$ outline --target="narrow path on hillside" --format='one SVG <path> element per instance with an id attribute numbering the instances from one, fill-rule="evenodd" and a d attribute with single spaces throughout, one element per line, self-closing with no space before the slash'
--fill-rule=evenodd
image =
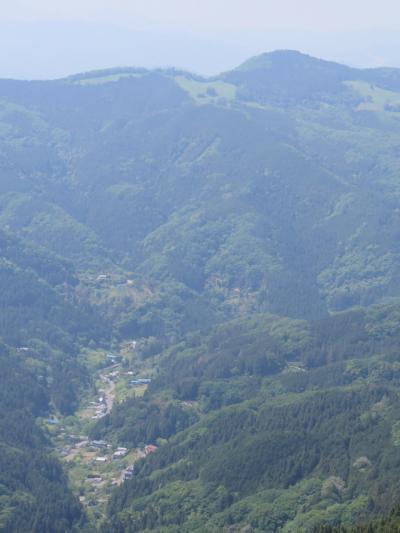
<path id="1" fill-rule="evenodd" d="M 116 383 L 112 380 L 104 373 L 99 376 L 101 381 L 108 387 L 104 391 L 104 402 L 106 406 L 106 409 L 103 416 L 110 413 L 113 407 L 115 401 L 116 395 L 115 391 Z M 113 368 L 119 367 L 119 365 L 115 365 Z"/>

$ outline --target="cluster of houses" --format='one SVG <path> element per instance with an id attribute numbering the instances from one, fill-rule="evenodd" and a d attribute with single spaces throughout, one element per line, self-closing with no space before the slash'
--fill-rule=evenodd
<path id="1" fill-rule="evenodd" d="M 111 454 L 106 455 L 98 456 L 94 458 L 94 463 L 101 464 L 105 464 L 114 461 L 120 460 L 127 456 L 129 450 L 125 447 L 119 447 Z M 145 457 L 154 452 L 158 449 L 156 445 L 149 444 L 144 447 L 143 451 L 141 451 L 141 456 Z M 91 445 L 98 442 L 105 442 L 103 441 L 91 441 Z M 111 445 L 107 444 L 106 446 L 107 450 L 111 448 Z M 133 466 L 129 467 L 133 474 Z"/>
<path id="2" fill-rule="evenodd" d="M 118 485 L 122 482 L 127 481 L 133 478 L 135 467 L 133 463 L 127 467 L 123 469 L 120 476 L 118 480 L 116 478 L 113 482 L 113 485 Z M 86 481 L 95 487 L 99 487 L 104 485 L 105 481 L 101 475 L 97 473 L 87 475 Z"/>
<path id="3" fill-rule="evenodd" d="M 101 418 L 107 414 L 107 405 L 106 400 L 104 396 L 100 396 L 97 401 L 94 401 L 90 402 L 89 409 L 95 410 L 94 411 L 94 415 L 90 418 L 94 419 L 98 419 Z"/>
<path id="4" fill-rule="evenodd" d="M 135 469 L 135 463 L 127 464 L 128 457 L 131 450 L 126 447 L 121 446 L 114 448 L 112 444 L 103 439 L 89 439 L 89 437 L 84 435 L 65 434 L 66 446 L 66 451 L 73 455 L 77 453 L 81 450 L 83 454 L 92 465 L 92 471 L 86 475 L 86 483 L 91 486 L 90 493 L 90 499 L 83 495 L 80 499 L 83 505 L 97 505 L 102 502 L 99 498 L 103 490 L 111 480 L 110 473 L 112 477 L 112 484 L 117 485 L 130 480 L 134 477 Z M 138 457 L 145 457 L 157 451 L 157 446 L 153 444 L 148 444 L 142 449 L 136 449 Z M 106 466 L 115 461 L 115 468 L 101 468 L 102 465 Z"/>
<path id="5" fill-rule="evenodd" d="M 90 501 L 86 496 L 82 496 L 81 500 L 84 505 L 97 505 L 101 501 L 98 497 L 111 480 L 115 486 L 133 478 L 135 469 L 134 464 L 131 464 L 130 454 L 131 450 L 125 447 L 120 446 L 116 448 L 111 444 L 104 440 L 89 439 L 89 436 L 67 434 L 64 427 L 59 426 L 60 446 L 58 450 L 61 455 L 66 456 L 68 461 L 72 461 L 77 457 L 82 457 L 92 473 L 87 474 L 86 481 L 90 488 L 88 492 L 92 495 Z M 98 396 L 95 400 L 90 402 L 86 416 L 96 419 L 104 417 L 112 408 L 115 395 L 114 388 L 123 374 L 127 382 L 133 386 L 147 385 L 151 383 L 151 379 L 147 377 L 137 377 L 136 372 L 127 369 L 122 371 L 121 366 L 122 356 L 107 352 L 106 357 L 108 364 L 99 377 L 103 383 L 102 388 L 98 390 Z M 136 450 L 136 457 L 145 457 L 157 450 L 157 446 L 150 444 Z M 48 425 L 57 425 L 61 423 L 54 415 L 47 420 Z M 137 347 L 137 341 L 131 341 L 129 347 L 134 351 Z"/>
<path id="6" fill-rule="evenodd" d="M 129 450 L 125 447 L 119 447 L 111 454 L 110 454 L 98 456 L 94 458 L 94 462 L 98 464 L 102 464 L 109 463 L 111 460 L 114 461 L 122 459 L 129 453 Z M 111 450 L 112 446 L 108 444 L 106 446 L 107 450 Z M 91 441 L 94 442 L 104 442 L 102 441 Z M 95 447 L 99 448 L 101 447 L 97 446 Z"/>
<path id="7" fill-rule="evenodd" d="M 107 402 L 107 391 L 106 393 L 103 388 L 98 391 L 102 394 L 96 401 L 91 401 L 88 408 L 95 411 L 91 419 L 97 419 L 101 418 L 107 414 L 111 409 L 110 402 Z M 107 375 L 102 375 L 101 378 L 104 383 L 109 386 L 119 377 L 120 371 L 115 369 Z M 112 354 L 108 354 L 107 357 L 113 364 L 120 362 L 120 357 Z"/>

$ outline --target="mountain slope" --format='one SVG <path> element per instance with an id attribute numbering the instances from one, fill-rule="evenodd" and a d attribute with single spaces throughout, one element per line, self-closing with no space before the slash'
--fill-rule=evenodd
<path id="1" fill-rule="evenodd" d="M 0 82 L 3 172 L 0 221 L 15 232 L 72 260 L 80 270 L 128 268 L 156 283 L 164 305 L 170 307 L 169 296 L 178 282 L 181 291 L 175 326 L 164 316 L 158 317 L 154 334 L 176 334 L 182 326 L 191 327 L 184 300 L 208 309 L 205 314 L 221 320 L 249 311 L 270 311 L 309 319 L 359 304 L 364 305 L 398 293 L 397 189 L 399 125 L 397 107 L 400 100 L 399 73 L 395 70 L 356 70 L 292 52 L 279 52 L 254 58 L 240 68 L 210 80 L 177 71 L 114 70 L 77 76 L 54 82 Z M 139 315 L 132 311 L 132 335 Z"/>
<path id="2" fill-rule="evenodd" d="M 176 347 L 160 360 L 164 370 L 147 392 L 147 404 L 161 405 L 167 401 L 175 408 L 175 421 L 192 412 L 192 426 L 172 437 L 164 432 L 151 411 L 147 412 L 147 427 L 143 424 L 133 402 L 120 405 L 112 415 L 97 424 L 96 438 L 117 435 L 126 446 L 137 446 L 140 441 L 162 442 L 162 438 L 170 438 L 156 452 L 136 465 L 133 479 L 125 483 L 115 492 L 109 508 L 110 521 L 103 530 L 134 531 L 217 531 L 229 526 L 235 532 L 247 526 L 254 532 L 292 531 L 309 532 L 323 523 L 346 524 L 364 520 L 370 513 L 388 512 L 397 500 L 399 459 L 398 446 L 398 391 L 399 369 L 397 346 L 399 333 L 399 302 L 362 311 L 349 312 L 314 324 L 262 315 L 251 321 L 220 326 L 213 334 L 201 340 L 190 337 L 185 344 Z"/>
<path id="3" fill-rule="evenodd" d="M 89 427 L 92 438 L 107 438 L 117 446 L 141 447 L 146 441 L 160 445 L 157 452 L 135 466 L 135 478 L 114 491 L 104 531 L 264 531 L 310 531 L 326 522 L 329 527 L 361 521 L 395 506 L 399 475 L 398 364 L 400 273 L 399 205 L 400 71 L 395 69 L 354 69 L 289 51 L 281 51 L 253 58 L 234 70 L 209 79 L 173 69 L 117 69 L 81 74 L 57 81 L 25 82 L 0 79 L 0 336 L 7 343 L 2 358 L 6 394 L 1 397 L 4 426 L 0 433 L 5 458 L 0 518 L 0 529 L 44 531 L 54 522 L 62 532 L 86 527 L 81 508 L 70 494 L 60 464 L 45 455 L 50 444 L 34 419 L 54 412 L 72 416 L 94 378 L 81 355 L 89 348 L 118 351 L 119 342 L 137 340 L 132 354 L 122 362 L 151 368 L 153 380 L 144 396 L 115 404 L 111 413 Z"/>
<path id="4" fill-rule="evenodd" d="M 30 531 L 40 533 L 46 533 L 83 530 L 85 519 L 80 504 L 69 490 L 66 477 L 59 463 L 48 451 L 50 443 L 43 431 L 36 425 L 35 418 L 49 412 L 49 395 L 43 383 L 38 382 L 34 371 L 20 354 L 14 353 L 2 343 L 0 349 L 0 362 L 2 371 L 0 377 L 0 446 L 1 450 L 0 471 L 1 502 L 0 507 L 0 531 L 11 532 Z"/>

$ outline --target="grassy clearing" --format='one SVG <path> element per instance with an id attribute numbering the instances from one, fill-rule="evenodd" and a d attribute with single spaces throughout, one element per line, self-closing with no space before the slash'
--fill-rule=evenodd
<path id="1" fill-rule="evenodd" d="M 74 83 L 78 85 L 99 85 L 108 83 L 113 82 L 117 82 L 123 78 L 130 78 L 134 77 L 135 78 L 142 77 L 143 74 L 139 73 L 130 73 L 126 72 L 128 73 L 123 73 L 111 74 L 103 76 L 95 77 L 91 77 L 83 79 L 76 80 Z"/>
<path id="2" fill-rule="evenodd" d="M 227 101 L 235 101 L 237 88 L 234 85 L 220 81 L 209 82 L 207 81 L 200 81 L 188 78 L 184 76 L 175 76 L 174 78 L 178 85 L 190 95 L 197 104 L 203 104 L 218 103 L 223 99 Z"/>
<path id="3" fill-rule="evenodd" d="M 361 95 L 366 100 L 359 104 L 357 108 L 358 111 L 393 112 L 400 113 L 400 93 L 387 90 L 366 82 L 360 81 L 349 81 L 345 84 Z"/>

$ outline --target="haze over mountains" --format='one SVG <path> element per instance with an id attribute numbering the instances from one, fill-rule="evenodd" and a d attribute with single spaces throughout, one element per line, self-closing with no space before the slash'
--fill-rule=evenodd
<path id="1" fill-rule="evenodd" d="M 0 80 L 0 335 L 6 345 L 2 352 L 13 392 L 27 380 L 34 399 L 13 406 L 12 427 L 24 415 L 34 427 L 36 416 L 72 416 L 95 381 L 84 350 L 117 348 L 121 342 L 138 338 L 142 347 L 137 356 L 154 370 L 155 378 L 142 399 L 129 398 L 91 428 L 93 438 L 104 438 L 129 448 L 164 442 L 157 452 L 137 465 L 136 476 L 113 493 L 103 531 L 255 531 L 311 531 L 323 524 L 355 523 L 395 507 L 400 465 L 398 408 L 400 291 L 400 69 L 356 69 L 286 50 L 253 57 L 235 69 L 207 79 L 176 69 L 114 69 L 85 73 L 54 81 Z M 51 482 L 59 484 L 60 499 L 69 502 L 58 515 L 36 496 L 35 484 L 3 475 L 0 523 L 4 531 L 93 531 L 94 526 L 74 498 L 55 458 L 55 470 L 39 483 L 46 495 Z M 18 432 L 10 443 L 7 428 L 0 429 L 0 438 L 7 453 L 21 448 L 6 464 L 27 470 L 19 458 L 50 444 L 41 428 L 34 443 L 23 440 Z M 11 409 L 3 398 L 4 417 Z"/>
<path id="2" fill-rule="evenodd" d="M 98 257 L 145 273 L 152 269 L 157 278 L 176 281 L 194 294 L 205 289 L 212 299 L 217 276 L 220 289 L 227 293 L 237 287 L 244 291 L 243 299 L 250 305 L 251 293 L 262 291 L 264 309 L 292 315 L 313 315 L 397 294 L 397 218 L 395 206 L 397 169 L 396 146 L 399 73 L 395 70 L 358 71 L 287 51 L 259 57 L 213 80 L 202 80 L 185 73 L 132 71 L 83 75 L 56 82 L 1 82 L 0 93 L 3 103 L 3 168 L 7 179 L 2 182 L 2 223 L 34 244 L 41 244 L 79 264 L 91 263 Z M 352 272 L 355 260 L 368 270 L 361 283 L 356 272 Z M 234 271 L 238 252 L 243 266 Z M 281 291 L 297 294 L 291 301 Z M 185 231 L 185 240 L 175 238 L 178 232 Z M 202 235 L 209 235 L 213 242 L 206 242 Z"/>

